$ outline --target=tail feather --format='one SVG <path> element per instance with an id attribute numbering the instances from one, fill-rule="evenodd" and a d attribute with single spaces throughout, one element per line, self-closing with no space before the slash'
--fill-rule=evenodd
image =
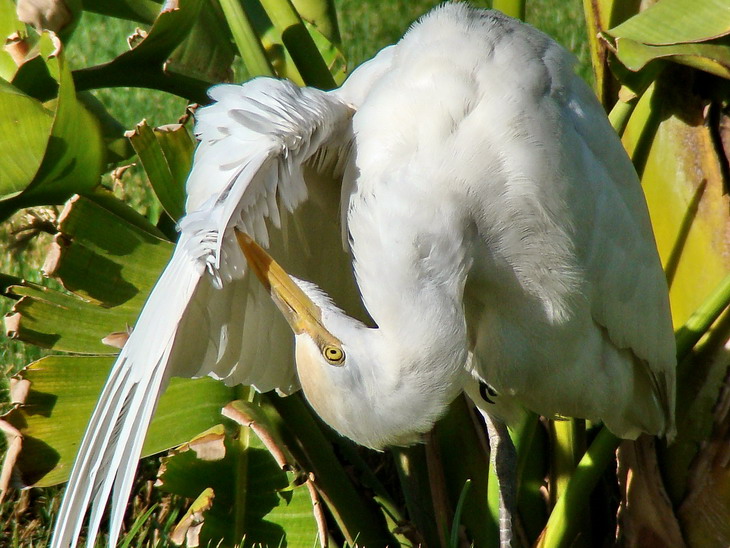
<path id="1" fill-rule="evenodd" d="M 89 547 L 93 545 L 108 499 L 112 501 L 110 547 L 116 544 L 145 436 L 160 394 L 171 373 L 167 366 L 178 325 L 202 276 L 204 268 L 178 247 L 171 261 L 152 292 L 128 341 L 114 365 L 91 418 L 79 450 L 59 513 L 50 548 L 76 547 L 88 505 L 92 505 L 88 531 Z"/>

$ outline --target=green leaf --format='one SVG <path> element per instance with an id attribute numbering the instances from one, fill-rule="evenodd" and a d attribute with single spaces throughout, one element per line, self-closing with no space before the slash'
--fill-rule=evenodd
<path id="1" fill-rule="evenodd" d="M 19 298 L 5 321 L 8 336 L 49 349 L 84 354 L 114 354 L 117 350 L 102 341 L 108 337 L 123 342 L 128 331 L 134 324 L 151 288 L 172 253 L 172 244 L 161 238 L 157 230 L 139 215 L 114 199 L 99 195 L 95 199 L 107 204 L 103 206 L 92 198 L 78 196 L 71 200 L 59 218 L 59 234 L 51 245 L 44 267 L 46 274 L 57 278 L 73 295 L 32 284 L 15 285 L 8 290 L 9 296 Z"/>
<path id="2" fill-rule="evenodd" d="M 280 38 L 282 43 L 293 60 L 306 85 L 313 86 L 324 90 L 333 89 L 337 85 L 322 55 L 319 51 L 312 36 L 308 31 L 299 14 L 288 0 L 261 0 L 261 4 Z"/>
<path id="3" fill-rule="evenodd" d="M 83 0 L 82 4 L 84 10 L 114 17 L 135 21 L 146 24 L 152 24 L 161 8 L 160 3 L 149 0 Z"/>
<path id="4" fill-rule="evenodd" d="M 730 42 L 723 39 L 722 43 L 716 42 L 696 44 L 689 43 L 661 46 L 654 46 L 624 38 L 618 38 L 616 42 L 616 56 L 626 67 L 633 71 L 638 71 L 651 61 L 657 59 L 664 59 L 687 65 L 724 78 L 730 78 Z"/>
<path id="5" fill-rule="evenodd" d="M 15 3 L 11 0 L 0 0 L 0 36 L 4 43 L 12 35 L 17 34 L 21 35 L 25 34 L 25 26 L 17 19 Z M 5 47 L 0 48 L 0 78 L 10 81 L 18 69 L 17 65 L 10 53 Z M 2 120 L 2 115 L 0 115 L 0 120 Z"/>
<path id="6" fill-rule="evenodd" d="M 199 16 L 204 0 L 188 0 L 170 7 L 166 4 L 147 34 L 128 51 L 118 56 L 108 63 L 75 71 L 74 77 L 79 90 L 118 86 L 145 87 L 169 92 L 202 103 L 208 102 L 206 91 L 212 82 L 171 72 L 166 69 L 166 63 L 174 51 L 188 35 Z"/>
<path id="7" fill-rule="evenodd" d="M 29 185 L 41 164 L 49 138 L 53 121 L 53 113 L 47 109 L 38 101 L 24 94 L 7 82 L 0 80 L 0 134 L 6 137 L 0 140 L 0 157 L 4 158 L 0 164 L 0 199 L 4 200 L 18 195 Z"/>
<path id="8" fill-rule="evenodd" d="M 701 42 L 730 34 L 730 10 L 726 0 L 661 0 L 640 13 L 607 32 L 616 38 L 625 38 L 651 45 L 667 45 L 691 42 Z"/>
<path id="9" fill-rule="evenodd" d="M 23 191 L 5 202 L 0 210 L 0 218 L 11 213 L 20 207 L 35 205 L 61 203 L 75 193 L 90 192 L 98 183 L 103 169 L 104 145 L 98 122 L 77 99 L 70 71 L 64 60 L 60 42 L 52 34 L 44 33 L 39 42 L 40 52 L 50 74 L 58 84 L 58 93 L 53 120 L 42 161 L 31 180 L 15 182 L 14 191 L 23 186 Z M 34 157 L 38 154 L 38 147 L 41 139 L 39 130 L 35 130 L 29 138 L 34 149 L 32 153 Z M 39 121 L 45 126 L 46 121 L 39 120 L 40 110 L 36 106 L 33 121 Z M 32 107 L 25 105 L 30 112 Z"/>
<path id="10" fill-rule="evenodd" d="M 337 20 L 336 9 L 334 0 L 292 0 L 292 3 L 307 25 L 316 28 L 318 32 L 329 42 L 339 49 L 341 46 L 341 38 Z"/>
<path id="11" fill-rule="evenodd" d="M 109 357 L 48 356 L 26 367 L 18 376 L 20 382 L 30 382 L 29 393 L 18 402 L 19 406 L 1 418 L 22 433 L 22 449 L 14 468 L 19 480 L 26 486 L 49 486 L 65 481 L 68 476 L 83 433 L 114 359 Z M 150 455 L 180 444 L 219 421 L 221 408 L 232 398 L 232 390 L 221 383 L 208 378 L 194 380 L 173 378 L 160 400 L 143 448 L 143 455 Z"/>
<path id="12" fill-rule="evenodd" d="M 238 441 L 224 435 L 223 427 L 219 426 L 201 434 L 177 450 L 175 455 L 164 458 L 158 483 L 163 490 L 196 499 L 191 509 L 173 534 L 173 540 L 183 540 L 191 524 L 202 520 L 203 524 L 199 532 L 201 545 L 217 545 L 222 538 L 228 546 L 244 540 L 242 546 L 317 546 L 317 528 L 313 513 L 312 500 L 306 485 L 294 485 L 295 478 L 291 473 L 284 472 L 259 439 L 246 427 L 240 428 Z M 188 519 L 194 513 L 198 515 L 197 520 Z"/>
<path id="13" fill-rule="evenodd" d="M 45 274 L 58 278 L 65 288 L 90 301 L 102 304 L 106 307 L 124 306 L 127 311 L 136 315 L 146 300 L 148 294 L 172 254 L 173 245 L 153 233 L 154 226 L 146 230 L 133 224 L 88 197 L 75 197 L 66 207 L 59 218 L 58 228 L 63 237 L 57 237 L 44 266 Z"/>
<path id="14" fill-rule="evenodd" d="M 58 351 L 71 352 L 83 354 L 116 354 L 118 349 L 103 343 L 102 339 L 114 333 L 125 333 L 136 319 L 136 313 L 120 307 L 107 309 L 94 305 L 75 296 L 32 284 L 9 287 L 10 294 L 21 298 L 13 307 L 11 313 L 6 316 L 5 321 L 6 334 L 9 338 L 22 340 L 26 343 Z"/>
<path id="15" fill-rule="evenodd" d="M 90 92 L 81 92 L 76 95 L 89 112 L 97 119 L 105 145 L 105 162 L 108 167 L 115 166 L 134 155 L 134 151 L 129 141 L 125 136 L 126 127 L 109 112 L 103 103 Z"/>
<path id="16" fill-rule="evenodd" d="M 226 24 L 225 18 L 215 2 L 209 2 L 200 13 L 187 36 L 174 51 L 166 63 L 165 70 L 169 72 L 213 83 L 231 81 L 234 76 L 231 67 L 235 54 L 235 50 L 231 42 L 230 30 Z"/>
<path id="17" fill-rule="evenodd" d="M 0 36 L 5 39 L 16 32 L 21 33 L 25 31 L 25 25 L 19 21 L 16 15 L 16 4 L 11 0 L 0 0 Z"/>
<path id="18" fill-rule="evenodd" d="M 304 21 L 306 27 L 335 82 L 338 86 L 342 84 L 347 76 L 347 62 L 344 54 L 341 49 L 332 42 L 313 25 L 306 21 Z"/>
<path id="19" fill-rule="evenodd" d="M 716 235 L 729 223 L 722 160 L 717 156 L 712 131 L 703 124 L 687 123 L 681 118 L 673 115 L 673 98 L 684 96 L 684 112 L 700 116 L 705 103 L 686 88 L 692 85 L 688 80 L 679 81 L 664 72 L 661 79 L 642 95 L 621 138 L 639 173 L 648 204 L 657 245 L 669 283 L 672 314 L 675 326 L 681 326 L 724 278 L 730 267 L 730 259 L 724 254 L 725 242 Z"/>
<path id="20" fill-rule="evenodd" d="M 433 443 L 438 444 L 438 453 L 443 471 L 446 489 L 453 509 L 463 498 L 463 504 L 459 521 L 465 528 L 467 537 L 477 546 L 488 546 L 489 542 L 498 536 L 497 524 L 493 521 L 485 503 L 488 495 L 487 474 L 489 463 L 488 455 L 484 451 L 466 400 L 462 396 L 452 403 L 446 416 L 439 421 L 434 430 Z M 470 485 L 469 493 L 464 493 L 464 487 L 468 481 Z"/>
<path id="21" fill-rule="evenodd" d="M 195 146 L 195 142 L 184 125 L 177 124 L 154 129 L 150 128 L 145 120 L 137 125 L 134 131 L 127 134 L 146 172 L 152 187 L 157 197 L 168 214 L 173 220 L 177 220 L 185 213 L 185 184 L 192 161 L 192 157 Z"/>
<path id="22" fill-rule="evenodd" d="M 536 544 L 536 548 L 549 548 L 572 545 L 575 540 L 575 534 L 582 523 L 583 511 L 592 491 L 611 460 L 620 441 L 604 427 L 600 431 L 579 462 L 575 472 L 568 482 L 563 495 L 556 502 L 544 531 Z"/>
<path id="23" fill-rule="evenodd" d="M 274 76 L 275 74 L 263 45 L 258 36 L 251 19 L 239 0 L 220 0 L 220 4 L 239 54 L 250 76 Z"/>
<path id="24" fill-rule="evenodd" d="M 353 481 L 335 455 L 335 447 L 338 443 L 330 440 L 322 433 L 322 428 L 328 428 L 316 419 L 312 411 L 305 405 L 301 396 L 297 394 L 286 397 L 279 397 L 273 393 L 268 393 L 261 396 L 261 406 L 266 412 L 278 439 L 282 439 L 303 470 L 314 475 L 316 485 L 345 538 L 352 545 L 358 544 L 362 546 L 394 546 L 398 545 L 388 529 L 381 511 L 364 498 L 363 494 L 353 485 Z M 332 438 L 338 437 L 335 433 Z"/>

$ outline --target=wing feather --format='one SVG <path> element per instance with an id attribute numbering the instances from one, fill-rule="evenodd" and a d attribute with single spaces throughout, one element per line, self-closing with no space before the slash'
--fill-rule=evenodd
<path id="1" fill-rule="evenodd" d="M 93 545 L 107 501 L 111 498 L 110 545 L 116 544 L 146 431 L 161 392 L 170 376 L 212 375 L 232 384 L 244 382 L 263 390 L 278 389 L 287 394 L 299 388 L 292 356 L 293 335 L 259 283 L 249 283 L 246 263 L 231 234 L 236 226 L 279 253 L 295 274 L 316 279 L 321 272 L 334 294 L 355 296 L 349 258 L 342 248 L 339 231 L 331 229 L 338 223 L 342 160 L 336 158 L 347 151 L 353 109 L 333 94 L 298 88 L 290 82 L 261 78 L 240 86 L 226 85 L 214 87 L 209 94 L 217 103 L 198 111 L 196 131 L 200 141 L 187 185 L 187 213 L 180 223 L 181 237 L 172 258 L 153 290 L 127 342 L 114 365 L 87 427 L 61 506 L 51 546 L 57 548 L 76 546 L 87 508 L 92 505 L 89 521 L 89 545 Z M 319 238 L 310 255 L 301 255 L 303 233 L 286 229 L 292 224 L 305 224 L 307 238 Z M 306 181 L 303 172 L 310 157 L 330 156 L 331 161 L 319 164 L 324 173 L 313 172 Z"/>

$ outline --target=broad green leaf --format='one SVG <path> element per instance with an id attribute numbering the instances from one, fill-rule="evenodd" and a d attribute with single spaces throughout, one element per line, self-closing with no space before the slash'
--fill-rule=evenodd
<path id="1" fill-rule="evenodd" d="M 346 540 L 352 545 L 358 544 L 362 546 L 397 546 L 397 543 L 387 527 L 385 519 L 380 510 L 364 498 L 362 493 L 353 484 L 352 478 L 347 474 L 335 453 L 335 448 L 339 443 L 326 437 L 322 430 L 330 428 L 321 423 L 304 403 L 299 393 L 286 397 L 279 397 L 272 393 L 268 393 L 261 396 L 261 405 L 269 417 L 269 421 L 278 439 L 281 439 L 303 470 L 314 475 L 316 487 L 321 494 Z M 333 439 L 340 437 L 328 430 Z"/>
<path id="2" fill-rule="evenodd" d="M 103 343 L 102 339 L 114 333 L 125 333 L 136 319 L 137 313 L 120 307 L 108 309 L 99 307 L 75 296 L 32 284 L 11 287 L 9 291 L 12 296 L 22 297 L 13 307 L 11 313 L 5 317 L 6 334 L 10 338 L 18 339 L 30 344 L 58 351 L 86 354 L 116 354 L 118 349 Z"/>
<path id="3" fill-rule="evenodd" d="M 127 128 L 108 111 L 104 104 L 91 93 L 92 92 L 79 92 L 77 96 L 89 112 L 96 118 L 99 123 L 103 140 L 105 145 L 105 162 L 109 168 L 129 159 L 134 155 L 134 151 L 129 141 L 125 136 L 125 132 Z"/>
<path id="4" fill-rule="evenodd" d="M 57 98 L 59 85 L 58 81 L 52 76 L 48 65 L 42 55 L 35 55 L 18 67 L 11 81 L 12 84 L 24 93 L 44 103 L 46 107 L 53 107 L 55 103 L 52 102 Z"/>
<path id="5" fill-rule="evenodd" d="M 43 159 L 53 123 L 53 113 L 47 109 L 38 101 L 24 94 L 7 82 L 0 80 L 0 134 L 4 136 L 0 141 L 0 199 L 6 199 L 14 197 L 21 193 L 33 179 Z"/>
<path id="6" fill-rule="evenodd" d="M 671 85 L 661 78 L 639 101 L 623 135 L 624 144 L 638 165 L 651 216 L 658 247 L 669 283 L 674 326 L 682 326 L 725 278 L 730 268 L 726 235 L 729 222 L 730 202 L 727 195 L 723 164 L 710 125 L 691 122 L 700 119 L 705 105 L 692 90 L 690 82 L 673 79 Z M 694 367 L 686 379 L 680 375 L 677 384 L 677 440 L 664 452 L 663 461 L 669 495 L 676 505 L 684 496 L 689 467 L 701 443 L 706 440 L 711 427 L 713 410 L 722 382 L 726 365 L 725 361 L 693 361 Z M 681 108 L 677 108 L 677 98 L 681 98 Z"/>
<path id="7" fill-rule="evenodd" d="M 9 289 L 9 296 L 21 297 L 5 320 L 9 337 L 54 350 L 86 354 L 114 354 L 117 350 L 102 341 L 109 336 L 123 342 L 128 331 L 132 327 L 149 292 L 172 253 L 172 244 L 160 238 L 156 230 L 137 214 L 116 200 L 97 195 L 96 199 L 107 204 L 107 209 L 91 198 L 77 196 L 71 200 L 60 216 L 59 225 L 60 234 L 54 239 L 44 266 L 47 275 L 55 277 L 68 289 L 77 293 L 72 295 L 32 284 L 17 285 Z"/>
<path id="8" fill-rule="evenodd" d="M 18 208 L 33 205 L 61 203 L 73 194 L 90 192 L 98 183 L 103 169 L 104 146 L 98 122 L 77 99 L 71 72 L 65 62 L 60 42 L 52 35 L 44 32 L 39 41 L 40 53 L 52 77 L 58 84 L 58 94 L 50 134 L 41 164 L 32 179 L 21 183 L 23 190 L 11 200 L 4 203 L 0 217 L 11 213 Z M 37 148 L 40 137 L 36 129 L 32 144 Z"/>
<path id="9" fill-rule="evenodd" d="M 666 45 L 690 42 L 700 42 L 727 35 L 730 31 L 730 6 L 726 0 L 661 0 L 640 13 L 607 32 L 616 38 L 626 38 L 646 44 L 655 45 Z"/>
<path id="10" fill-rule="evenodd" d="M 102 187 L 98 187 L 93 193 L 83 197 L 74 197 L 70 202 L 82 202 L 87 199 L 93 202 L 95 205 L 104 209 L 110 214 L 119 218 L 118 222 L 122 221 L 128 223 L 131 227 L 139 229 L 144 232 L 159 239 L 166 239 L 166 235 L 161 230 L 155 226 L 144 216 L 133 209 L 125 203 L 116 198 L 112 192 Z M 70 213 L 66 217 L 71 217 Z"/>
<path id="11" fill-rule="evenodd" d="M 89 198 L 75 197 L 67 206 L 59 218 L 59 230 L 64 237 L 57 238 L 44 267 L 47 275 L 56 277 L 62 282 L 65 288 L 84 298 L 108 307 L 123 306 L 128 313 L 137 313 L 146 299 L 150 289 L 169 260 L 173 247 L 171 243 L 156 236 L 152 232 L 131 224 L 124 218 L 113 213 Z"/>
<path id="12" fill-rule="evenodd" d="M 213 83 L 231 81 L 233 76 L 231 66 L 234 60 L 235 50 L 231 42 L 230 31 L 227 26 L 223 15 L 214 2 L 209 2 L 201 11 L 187 36 L 174 51 L 164 66 L 166 71 Z"/>
<path id="13" fill-rule="evenodd" d="M 152 0 L 83 0 L 83 10 L 88 11 L 147 24 L 152 24 L 161 9 L 161 4 Z"/>
<path id="14" fill-rule="evenodd" d="M 166 4 L 145 36 L 130 50 L 120 55 L 108 63 L 75 71 L 74 76 L 78 90 L 120 86 L 144 87 L 162 90 L 202 103 L 208 102 L 206 91 L 211 82 L 167 71 L 165 65 L 173 51 L 183 42 L 198 18 L 203 4 L 203 0 L 187 0 L 173 6 Z"/>
<path id="15" fill-rule="evenodd" d="M 218 427 L 202 434 L 180 448 L 173 456 L 164 458 L 158 483 L 163 490 L 192 498 L 198 497 L 194 504 L 202 507 L 197 510 L 203 523 L 200 533 L 200 545 L 217 545 L 222 538 L 227 546 L 243 541 L 242 546 L 283 546 L 307 548 L 318 545 L 316 524 L 313 514 L 312 500 L 306 485 L 295 485 L 293 473 L 283 471 L 258 438 L 246 427 L 240 428 L 237 441 L 223 434 L 223 427 Z"/>
<path id="16" fill-rule="evenodd" d="M 11 0 L 0 0 L 0 37 L 6 45 L 8 38 L 16 33 L 22 36 L 25 34 L 25 26 L 19 22 L 16 16 L 16 10 L 15 3 Z M 11 81 L 18 68 L 16 63 L 9 51 L 5 48 L 0 48 L 0 78 Z M 2 120 L 2 115 L 0 115 L 0 120 Z"/>
<path id="17" fill-rule="evenodd" d="M 19 374 L 19 378 L 30 382 L 30 391 L 18 407 L 1 418 L 21 432 L 23 448 L 14 469 L 23 485 L 48 486 L 67 480 L 82 435 L 114 359 L 109 357 L 48 356 L 30 365 Z M 220 421 L 220 410 L 232 397 L 232 390 L 217 381 L 206 378 L 195 380 L 173 378 L 160 400 L 143 448 L 143 455 L 154 454 L 180 444 Z"/>
<path id="18" fill-rule="evenodd" d="M 682 93 L 676 86 L 672 88 L 652 86 L 638 103 L 623 135 L 623 143 L 637 165 L 648 204 L 658 247 L 670 285 L 670 295 L 674 325 L 681 326 L 723 279 L 730 268 L 730 259 L 725 251 L 726 242 L 720 237 L 728 223 L 729 204 L 724 185 L 721 166 L 710 129 L 702 124 L 689 124 L 673 113 L 668 93 Z M 702 107 L 698 104 L 694 107 L 698 115 Z"/>
<path id="19" fill-rule="evenodd" d="M 646 64 L 655 59 L 665 59 L 690 66 L 716 75 L 725 78 L 730 78 L 730 43 L 702 43 L 698 44 L 690 43 L 661 46 L 653 46 L 640 43 L 633 40 L 620 38 L 616 40 L 616 56 L 626 67 L 633 71 L 637 71 L 643 68 Z"/>
<path id="20" fill-rule="evenodd" d="M 16 12 L 16 4 L 11 0 L 0 0 L 0 35 L 4 40 L 15 32 L 22 33 L 25 31 L 25 26 L 17 19 Z"/>
<path id="21" fill-rule="evenodd" d="M 143 120 L 128 136 L 146 172 L 152 187 L 165 210 L 173 220 L 177 220 L 185 213 L 185 184 L 192 161 L 192 156 L 195 145 L 194 141 L 186 127 L 179 124 L 152 129 Z"/>

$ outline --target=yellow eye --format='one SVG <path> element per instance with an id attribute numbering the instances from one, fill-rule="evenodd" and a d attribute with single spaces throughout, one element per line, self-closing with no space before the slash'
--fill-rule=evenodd
<path id="1" fill-rule="evenodd" d="M 333 365 L 341 365 L 345 359 L 345 355 L 342 349 L 336 346 L 332 345 L 327 345 L 322 349 L 322 353 L 327 362 Z"/>

